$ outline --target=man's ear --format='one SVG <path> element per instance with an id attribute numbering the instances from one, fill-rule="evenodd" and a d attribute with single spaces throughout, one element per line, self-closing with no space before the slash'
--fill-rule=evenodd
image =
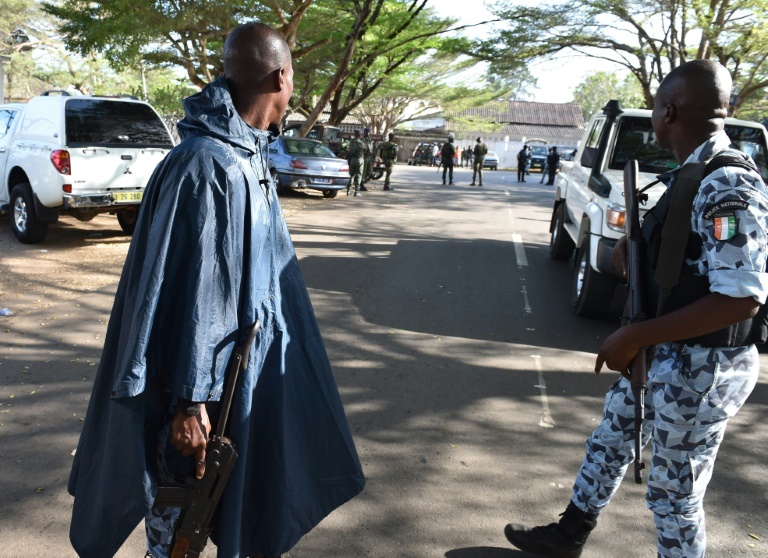
<path id="1" fill-rule="evenodd" d="M 676 122 L 677 118 L 677 110 L 675 105 L 670 103 L 664 106 L 664 122 L 668 124 Z"/>
<path id="2" fill-rule="evenodd" d="M 285 68 L 281 67 L 273 72 L 274 78 L 274 85 L 276 91 L 282 91 L 286 87 Z"/>

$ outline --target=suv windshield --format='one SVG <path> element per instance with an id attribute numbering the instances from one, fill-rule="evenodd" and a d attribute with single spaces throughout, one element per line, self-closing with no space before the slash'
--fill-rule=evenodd
<path id="1" fill-rule="evenodd" d="M 293 155 L 306 155 L 318 157 L 336 158 L 336 156 L 329 149 L 319 142 L 302 139 L 296 139 L 284 138 L 285 145 L 287 153 Z"/>
<path id="2" fill-rule="evenodd" d="M 65 120 L 67 144 L 72 147 L 97 145 L 120 146 L 172 147 L 172 141 L 162 121 L 152 108 L 146 104 L 120 101 L 88 99 L 71 99 L 65 103 Z"/>
<path id="3" fill-rule="evenodd" d="M 673 154 L 670 150 L 663 149 L 658 146 L 650 119 L 641 117 L 626 117 L 621 120 L 615 149 L 609 168 L 616 170 L 623 170 L 624 166 L 629 159 L 637 159 L 639 163 L 639 171 L 660 174 L 678 166 Z M 749 155 L 755 162 L 758 167 L 763 178 L 768 179 L 768 162 L 762 129 L 726 124 L 725 131 L 731 140 L 731 147 Z"/>
<path id="4" fill-rule="evenodd" d="M 660 174 L 677 167 L 678 165 L 671 150 L 664 149 L 658 146 L 650 118 L 642 117 L 624 117 L 620 121 L 616 144 L 609 168 L 615 170 L 623 170 L 627 162 L 632 159 L 637 159 L 639 163 L 639 171 Z"/>
<path id="5" fill-rule="evenodd" d="M 548 148 L 545 146 L 532 146 L 531 148 L 531 152 L 532 156 L 547 156 L 548 152 Z"/>

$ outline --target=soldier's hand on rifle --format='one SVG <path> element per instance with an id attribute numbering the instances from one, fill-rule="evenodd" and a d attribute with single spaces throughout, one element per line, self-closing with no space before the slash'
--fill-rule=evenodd
<path id="1" fill-rule="evenodd" d="M 611 261 L 613 266 L 622 277 L 626 278 L 628 269 L 627 262 L 627 238 L 624 234 L 617 242 L 611 256 Z"/>
<path id="2" fill-rule="evenodd" d="M 194 456 L 196 467 L 196 478 L 201 480 L 205 471 L 205 465 L 206 447 L 211 427 L 208 415 L 204 404 L 200 404 L 200 414 L 193 416 L 189 416 L 179 407 L 172 421 L 170 433 L 171 442 L 175 449 L 185 457 Z"/>
<path id="3" fill-rule="evenodd" d="M 632 325 L 628 325 L 619 329 L 606 339 L 601 346 L 596 359 L 595 371 L 596 375 L 600 373 L 604 364 L 610 369 L 619 372 L 629 380 L 628 369 L 632 360 L 642 347 L 638 345 L 634 338 Z"/>

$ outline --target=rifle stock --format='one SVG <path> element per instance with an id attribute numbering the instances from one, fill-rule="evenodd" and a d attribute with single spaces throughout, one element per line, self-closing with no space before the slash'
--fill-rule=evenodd
<path id="1" fill-rule="evenodd" d="M 624 319 L 629 323 L 636 323 L 645 320 L 645 308 L 641 251 L 641 236 L 639 216 L 640 194 L 637 187 L 638 164 L 637 160 L 629 160 L 624 169 L 624 193 L 626 209 L 625 224 L 627 243 L 628 289 L 628 314 Z M 642 471 L 645 467 L 642 457 L 642 434 L 647 376 L 646 348 L 642 348 L 631 362 L 627 373 L 629 377 L 635 402 L 634 415 L 634 438 L 635 446 L 634 475 L 636 483 L 642 484 Z"/>

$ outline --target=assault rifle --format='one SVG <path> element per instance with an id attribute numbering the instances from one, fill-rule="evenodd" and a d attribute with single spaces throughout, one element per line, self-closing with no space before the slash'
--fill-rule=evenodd
<path id="1" fill-rule="evenodd" d="M 639 204 L 646 195 L 639 192 L 637 186 L 638 164 L 637 160 L 629 160 L 624 169 L 624 194 L 626 210 L 625 229 L 627 240 L 628 293 L 628 310 L 623 318 L 624 324 L 640 322 L 645 319 L 645 308 L 641 254 L 641 236 L 639 216 Z M 629 377 L 635 402 L 634 417 L 635 457 L 634 463 L 635 483 L 642 484 L 642 471 L 645 467 L 642 457 L 642 433 L 647 376 L 646 349 L 642 348 L 630 363 L 629 368 L 624 375 Z"/>
<path id="2" fill-rule="evenodd" d="M 211 521 L 238 456 L 237 452 L 231 440 L 224 435 L 239 373 L 248 367 L 250 350 L 260 326 L 258 320 L 248 330 L 246 340 L 234 350 L 229 367 L 226 390 L 222 399 L 222 405 L 216 434 L 212 435 L 206 445 L 205 471 L 202 479 L 183 485 L 160 485 L 153 507 L 157 509 L 172 507 L 182 508 L 182 512 L 176 525 L 174 537 L 171 546 L 170 558 L 198 558 L 205 547 L 211 531 Z"/>

